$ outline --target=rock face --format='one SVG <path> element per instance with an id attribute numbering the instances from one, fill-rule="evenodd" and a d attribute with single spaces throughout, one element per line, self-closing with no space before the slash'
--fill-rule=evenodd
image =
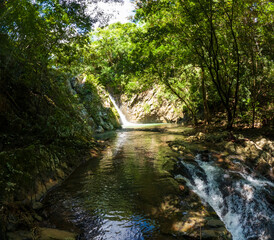
<path id="1" fill-rule="evenodd" d="M 128 121 L 136 123 L 151 123 L 155 122 L 168 123 L 176 123 L 181 122 L 184 116 L 183 113 L 182 105 L 179 100 L 170 97 L 170 99 L 163 96 L 163 89 L 159 86 L 149 90 L 145 91 L 140 94 L 136 94 L 131 97 L 124 95 L 120 95 L 120 108 L 126 116 Z"/>
<path id="2" fill-rule="evenodd" d="M 73 78 L 68 81 L 67 85 L 70 91 L 75 97 L 79 103 L 77 107 L 79 108 L 80 112 L 80 117 L 92 127 L 94 131 L 98 133 L 106 131 L 115 129 L 120 127 L 119 117 L 109 98 L 109 95 L 102 85 L 97 84 L 92 80 L 92 76 L 79 76 Z"/>
<path id="3" fill-rule="evenodd" d="M 272 141 L 265 138 L 257 139 L 256 141 L 252 141 L 247 139 L 241 139 L 239 136 L 238 139 L 243 141 L 241 145 L 234 142 L 230 141 L 225 145 L 225 149 L 231 154 L 235 155 L 240 156 L 240 159 L 244 161 L 262 175 L 274 181 L 274 146 Z"/>

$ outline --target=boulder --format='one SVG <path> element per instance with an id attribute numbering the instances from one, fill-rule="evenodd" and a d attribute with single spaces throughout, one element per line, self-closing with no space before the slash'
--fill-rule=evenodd
<path id="1" fill-rule="evenodd" d="M 230 239 L 228 236 L 230 235 L 226 229 L 224 228 L 226 227 L 222 227 L 215 229 L 203 230 L 201 231 L 202 239 L 225 239 L 229 238 Z M 226 238 L 223 238 L 223 236 L 226 236 Z"/>

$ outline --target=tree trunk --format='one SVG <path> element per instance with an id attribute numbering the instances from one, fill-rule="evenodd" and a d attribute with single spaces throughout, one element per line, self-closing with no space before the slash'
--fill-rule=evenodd
<path id="1" fill-rule="evenodd" d="M 255 116 L 256 112 L 255 108 L 255 104 L 252 104 L 252 128 L 255 128 Z"/>
<path id="2" fill-rule="evenodd" d="M 232 129 L 233 127 L 233 123 L 234 119 L 232 113 L 230 109 L 227 109 L 227 122 L 228 120 L 227 125 L 227 129 Z"/>
<path id="3" fill-rule="evenodd" d="M 202 81 L 202 91 L 203 101 L 204 115 L 204 119 L 206 124 L 209 124 L 210 122 L 210 116 L 207 100 L 207 95 L 205 85 L 204 70 L 202 66 L 202 71 L 201 75 Z"/>
<path id="4" fill-rule="evenodd" d="M 191 108 L 189 103 L 181 96 L 180 95 L 170 84 L 168 81 L 169 80 L 167 80 L 163 82 L 171 91 L 172 92 L 185 104 L 187 108 L 191 113 L 193 121 L 193 123 L 196 127 L 198 125 L 198 121 L 194 110 Z"/>

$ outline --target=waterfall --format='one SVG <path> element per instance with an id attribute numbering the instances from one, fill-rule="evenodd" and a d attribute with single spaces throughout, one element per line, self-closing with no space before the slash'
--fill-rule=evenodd
<path id="1" fill-rule="evenodd" d="M 114 106 L 118 113 L 120 117 L 120 119 L 122 123 L 122 127 L 125 128 L 129 127 L 130 128 L 141 127 L 145 127 L 161 125 L 166 124 L 164 123 L 145 123 L 147 124 L 139 123 L 135 123 L 129 122 L 126 118 L 126 117 L 120 109 L 116 103 L 113 97 L 109 94 L 109 97 Z"/>
<path id="2" fill-rule="evenodd" d="M 227 229 L 231 232 L 234 240 L 247 240 L 251 239 L 264 240 L 268 240 L 273 239 L 274 219 L 274 211 L 271 202 L 273 195 L 273 183 L 263 179 L 254 178 L 245 171 L 239 172 L 223 169 L 217 166 L 213 161 L 207 162 L 202 161 L 202 157 L 199 153 L 195 159 L 196 164 L 192 164 L 181 161 L 181 167 L 189 173 L 183 177 L 187 182 L 188 186 L 213 208 L 220 218 L 225 224 Z"/>
<path id="3" fill-rule="evenodd" d="M 120 110 L 113 97 L 109 94 L 109 97 L 114 106 L 118 113 L 120 117 L 122 124 L 122 126 L 129 126 L 134 124 L 130 122 L 126 119 L 126 117 L 121 110 Z"/>

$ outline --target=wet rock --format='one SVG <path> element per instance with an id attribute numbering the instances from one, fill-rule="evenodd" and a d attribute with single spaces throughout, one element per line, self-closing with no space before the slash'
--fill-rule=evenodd
<path id="1" fill-rule="evenodd" d="M 271 171 L 270 165 L 263 159 L 259 159 L 259 160 L 256 167 L 256 171 L 257 171 L 261 174 L 265 176 L 269 174 L 271 177 L 270 169 Z"/>
<path id="2" fill-rule="evenodd" d="M 75 240 L 77 236 L 77 234 L 69 232 L 62 230 L 55 229 L 49 228 L 40 228 L 41 240 Z"/>
<path id="3" fill-rule="evenodd" d="M 202 238 L 205 239 L 216 239 L 218 236 L 217 232 L 214 230 L 203 230 L 202 233 Z"/>
<path id="4" fill-rule="evenodd" d="M 221 220 L 217 219 L 211 219 L 207 221 L 206 225 L 210 227 L 216 228 L 219 227 L 223 227 L 224 225 L 224 224 Z"/>
<path id="5" fill-rule="evenodd" d="M 212 229 L 205 229 L 201 231 L 202 240 L 203 239 L 217 239 L 215 240 L 224 239 L 222 240 L 228 239 L 232 239 L 232 238 L 231 234 L 227 231 L 225 227 L 218 227 L 220 228 Z"/>
<path id="6" fill-rule="evenodd" d="M 235 153 L 236 151 L 236 144 L 234 142 L 230 141 L 225 145 L 225 149 L 231 153 Z"/>
<path id="7" fill-rule="evenodd" d="M 201 152 L 201 160 L 205 162 L 209 162 L 210 160 L 210 156 L 209 151 L 206 150 L 206 151 Z"/>

